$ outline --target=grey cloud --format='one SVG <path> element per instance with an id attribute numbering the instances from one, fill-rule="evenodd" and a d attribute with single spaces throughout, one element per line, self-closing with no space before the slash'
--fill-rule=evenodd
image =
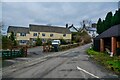
<path id="1" fill-rule="evenodd" d="M 2 20 L 2 3 L 0 3 L 0 23 Z"/>
<path id="2" fill-rule="evenodd" d="M 78 23 L 84 19 L 89 19 L 93 21 L 93 22 L 97 22 L 97 19 L 100 17 L 104 19 L 105 16 L 107 12 L 112 11 L 114 12 L 117 8 L 117 3 L 115 2 L 109 3 L 87 2 L 74 2 L 68 3 L 60 2 L 62 3 L 52 2 L 44 2 L 46 3 L 38 2 L 39 3 L 33 2 L 23 2 L 19 3 L 15 2 L 16 3 L 9 2 L 5 2 L 7 3 L 3 3 L 3 21 L 4 21 L 6 25 L 15 25 L 28 26 L 28 24 L 32 23 L 43 24 L 47 24 L 60 25 L 64 26 L 67 23 L 78 25 L 81 25 Z"/>
<path id="3" fill-rule="evenodd" d="M 4 2 L 108 2 L 108 0 L 1 0 Z M 109 0 L 109 2 L 118 2 L 120 0 Z"/>

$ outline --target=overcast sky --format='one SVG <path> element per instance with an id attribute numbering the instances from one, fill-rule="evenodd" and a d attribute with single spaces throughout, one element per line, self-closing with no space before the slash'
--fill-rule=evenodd
<path id="1" fill-rule="evenodd" d="M 3 2 L 2 5 L 2 20 L 4 24 L 4 25 L 8 26 L 12 25 L 15 26 L 19 26 L 28 27 L 30 23 L 31 24 L 49 24 L 61 26 L 65 26 L 66 23 L 70 24 L 74 24 L 76 26 L 80 26 L 80 21 L 84 20 L 85 19 L 91 20 L 94 24 L 94 22 L 97 22 L 98 18 L 100 18 L 104 19 L 106 15 L 109 11 L 112 11 L 114 13 L 118 8 L 118 3 L 116 2 Z"/>
<path id="2" fill-rule="evenodd" d="M 0 0 L 0 1 L 5 2 L 118 2 L 120 0 Z"/>

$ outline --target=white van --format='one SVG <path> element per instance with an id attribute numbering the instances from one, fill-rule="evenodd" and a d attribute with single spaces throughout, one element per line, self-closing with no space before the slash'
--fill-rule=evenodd
<path id="1" fill-rule="evenodd" d="M 52 43 L 52 45 L 56 45 L 54 44 L 60 45 L 61 44 L 60 40 L 53 40 Z"/>

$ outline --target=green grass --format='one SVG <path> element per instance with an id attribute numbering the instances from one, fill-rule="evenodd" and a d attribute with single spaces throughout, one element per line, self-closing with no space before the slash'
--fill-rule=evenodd
<path id="1" fill-rule="evenodd" d="M 105 66 L 107 68 L 119 74 L 120 74 L 120 58 L 118 56 L 110 57 L 111 56 L 105 53 L 97 52 L 91 49 L 88 49 L 87 51 L 87 55 L 88 54 L 94 59 L 98 62 Z"/>

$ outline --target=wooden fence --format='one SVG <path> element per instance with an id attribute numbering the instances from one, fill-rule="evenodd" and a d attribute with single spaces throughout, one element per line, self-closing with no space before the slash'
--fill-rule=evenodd
<path id="1" fill-rule="evenodd" d="M 2 52 L 2 59 L 8 59 L 20 57 L 26 57 L 27 55 L 27 48 L 25 47 L 21 47 L 23 48 L 16 49 L 14 48 L 10 50 L 4 50 L 0 51 L 1 54 Z"/>

